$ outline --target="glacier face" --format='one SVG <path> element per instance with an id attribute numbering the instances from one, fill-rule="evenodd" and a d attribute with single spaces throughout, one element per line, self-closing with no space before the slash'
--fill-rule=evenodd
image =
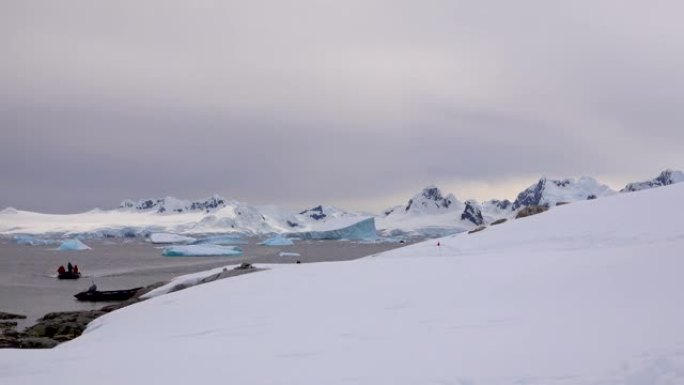
<path id="1" fill-rule="evenodd" d="M 311 231 L 296 232 L 292 234 L 302 239 L 319 240 L 372 240 L 377 238 L 377 234 L 374 217 L 366 217 L 361 219 L 357 218 L 349 218 L 339 219 L 335 221 L 331 221 L 321 226 L 315 226 Z"/>
<path id="2" fill-rule="evenodd" d="M 22 235 L 15 235 L 12 239 L 16 244 L 20 245 L 41 246 L 45 246 L 60 243 L 60 242 L 54 239 L 44 238 L 40 238 L 28 235 Z"/>
<path id="3" fill-rule="evenodd" d="M 277 235 L 277 236 L 269 238 L 260 243 L 261 245 L 268 246 L 289 246 L 294 245 L 294 242 L 290 239 L 286 238 L 281 235 Z"/>

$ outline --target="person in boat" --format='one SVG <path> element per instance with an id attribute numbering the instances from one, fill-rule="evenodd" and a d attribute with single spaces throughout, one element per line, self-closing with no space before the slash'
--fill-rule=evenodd
<path id="1" fill-rule="evenodd" d="M 73 266 L 70 261 L 69 263 L 68 261 L 67 267 L 67 271 L 70 273 L 74 272 L 73 271 Z"/>
<path id="2" fill-rule="evenodd" d="M 65 267 L 62 265 L 61 264 L 57 270 L 58 274 L 61 275 L 65 273 L 66 271 Z"/>
<path id="3" fill-rule="evenodd" d="M 97 287 L 94 283 L 94 281 L 90 287 L 89 286 L 88 292 L 95 292 L 97 291 Z"/>
<path id="4" fill-rule="evenodd" d="M 73 273 L 75 274 L 79 274 L 79 270 L 77 265 L 74 265 L 73 268 Z"/>

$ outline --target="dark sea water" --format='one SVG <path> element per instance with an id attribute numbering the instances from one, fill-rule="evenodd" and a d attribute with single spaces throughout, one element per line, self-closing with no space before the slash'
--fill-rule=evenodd
<path id="1" fill-rule="evenodd" d="M 269 247 L 258 245 L 259 239 L 248 239 L 249 244 L 239 245 L 244 251 L 244 257 L 163 257 L 160 245 L 154 245 L 141 240 L 89 240 L 83 241 L 93 249 L 81 251 L 56 251 L 56 245 L 46 246 L 17 245 L 10 239 L 0 238 L 0 311 L 16 313 L 27 315 L 28 319 L 20 324 L 20 328 L 29 325 L 47 312 L 94 309 L 101 307 L 102 303 L 87 303 L 76 301 L 73 295 L 88 288 L 94 281 L 100 290 L 126 289 L 168 280 L 173 277 L 221 266 L 245 262 L 256 263 L 295 263 L 298 259 L 303 263 L 348 260 L 370 255 L 401 246 L 395 243 L 367 244 L 344 241 L 298 241 L 293 246 Z M 77 280 L 56 280 L 56 269 L 61 265 L 66 266 L 67 262 L 78 265 L 83 277 Z M 280 251 L 300 253 L 301 257 L 279 257 Z"/>

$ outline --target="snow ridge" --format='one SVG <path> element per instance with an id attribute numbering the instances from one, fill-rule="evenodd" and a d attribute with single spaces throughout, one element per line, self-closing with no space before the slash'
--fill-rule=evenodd
<path id="1" fill-rule="evenodd" d="M 130 209 L 138 211 L 147 211 L 161 213 L 178 213 L 194 211 L 200 211 L 211 212 L 226 206 L 226 200 L 218 195 L 214 195 L 206 199 L 195 201 L 182 200 L 172 197 L 168 197 L 156 199 L 142 199 L 136 202 L 132 200 L 124 200 L 119 206 L 120 209 Z"/>
<path id="2" fill-rule="evenodd" d="M 523 207 L 535 205 L 553 206 L 562 202 L 570 202 L 590 199 L 594 199 L 615 194 L 614 190 L 590 177 L 581 177 L 577 180 L 571 178 L 565 179 L 551 179 L 543 177 L 535 184 L 521 192 L 511 206 L 511 210 L 517 210 Z"/>
<path id="3" fill-rule="evenodd" d="M 669 185 L 671 184 L 684 182 L 684 172 L 668 169 L 660 173 L 656 178 L 646 181 L 630 183 L 625 186 L 620 192 L 631 192 L 658 187 Z"/>

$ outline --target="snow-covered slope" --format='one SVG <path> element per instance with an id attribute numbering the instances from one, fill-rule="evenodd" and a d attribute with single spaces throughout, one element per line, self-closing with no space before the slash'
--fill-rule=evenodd
<path id="1" fill-rule="evenodd" d="M 601 384 L 676 385 L 684 383 L 684 307 L 682 303 L 684 260 L 680 251 L 684 249 L 684 184 L 557 207 L 544 215 L 528 217 L 471 234 L 463 234 L 423 243 L 352 262 L 268 266 L 271 270 L 218 281 L 152 299 L 109 314 L 93 322 L 82 337 L 48 351 L 0 350 L 0 382 L 6 385 L 57 383 L 115 385 L 134 382 L 167 384 L 204 383 L 333 385 L 340 384 L 460 384 L 597 385 Z"/>
<path id="2" fill-rule="evenodd" d="M 600 183 L 593 178 L 589 177 L 582 177 L 576 180 L 571 178 L 559 180 L 554 179 L 542 178 L 536 183 L 519 194 L 512 205 L 512 210 L 517 210 L 525 206 L 536 205 L 554 206 L 558 203 L 565 202 L 565 203 L 609 196 L 617 193 L 609 187 Z"/>
<path id="3" fill-rule="evenodd" d="M 660 175 L 653 179 L 647 181 L 630 183 L 625 186 L 620 192 L 631 192 L 658 187 L 669 185 L 671 184 L 684 182 L 684 172 L 672 170 L 668 169 L 668 170 L 663 171 Z"/>

